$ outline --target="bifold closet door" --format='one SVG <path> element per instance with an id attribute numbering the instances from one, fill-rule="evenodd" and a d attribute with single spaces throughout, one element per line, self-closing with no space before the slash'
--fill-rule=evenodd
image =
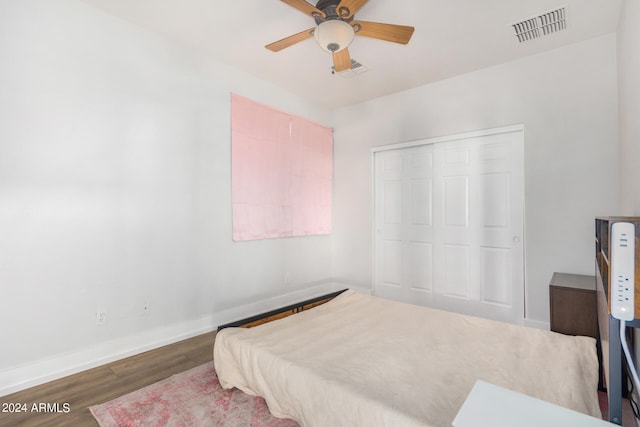
<path id="1" fill-rule="evenodd" d="M 521 129 L 516 131 L 482 134 L 422 143 L 375 152 L 374 255 L 374 292 L 378 296 L 521 324 L 524 317 L 523 202 L 524 198 L 523 167 L 523 133 Z"/>

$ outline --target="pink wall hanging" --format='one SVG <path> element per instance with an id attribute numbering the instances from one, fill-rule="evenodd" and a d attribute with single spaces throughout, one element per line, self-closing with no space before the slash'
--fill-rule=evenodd
<path id="1" fill-rule="evenodd" d="M 332 168 L 333 146 L 332 129 L 302 118 L 255 102 L 246 98 L 231 94 L 233 239 L 239 241 L 284 237 L 327 234 L 331 232 L 332 212 Z"/>

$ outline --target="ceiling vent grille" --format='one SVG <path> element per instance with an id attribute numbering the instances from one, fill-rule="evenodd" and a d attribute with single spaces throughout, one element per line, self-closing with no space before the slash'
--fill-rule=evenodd
<path id="1" fill-rule="evenodd" d="M 512 24 L 519 42 L 521 43 L 527 41 L 560 31 L 567 29 L 567 7 L 563 7 L 523 21 Z"/>
<path id="2" fill-rule="evenodd" d="M 331 66 L 331 70 L 332 74 L 336 74 L 341 76 L 345 78 L 349 78 L 354 76 L 354 75 L 363 73 L 369 70 L 368 68 L 352 58 L 351 61 L 351 68 L 340 72 L 336 72 L 334 65 Z"/>

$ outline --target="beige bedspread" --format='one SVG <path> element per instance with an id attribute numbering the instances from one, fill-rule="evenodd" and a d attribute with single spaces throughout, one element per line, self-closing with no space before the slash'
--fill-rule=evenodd
<path id="1" fill-rule="evenodd" d="M 347 291 L 328 303 L 304 312 L 250 329 L 228 328 L 217 333 L 214 349 L 214 361 L 220 382 L 224 388 L 236 387 L 249 394 L 263 396 L 274 416 L 296 419 L 302 426 L 449 426 L 474 384 L 479 379 L 597 417 L 601 416 L 597 398 L 598 368 L 595 340 L 587 337 L 575 337 L 396 302 Z"/>

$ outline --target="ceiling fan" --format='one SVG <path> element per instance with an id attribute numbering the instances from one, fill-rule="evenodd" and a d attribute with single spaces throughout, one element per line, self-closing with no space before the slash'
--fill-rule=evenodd
<path id="1" fill-rule="evenodd" d="M 267 45 L 265 47 L 270 50 L 276 52 L 309 38 L 314 37 L 323 49 L 332 53 L 335 72 L 343 71 L 351 68 L 351 60 L 348 47 L 353 40 L 355 35 L 363 36 L 403 44 L 408 43 L 414 31 L 414 27 L 373 22 L 354 20 L 354 14 L 369 0 L 319 0 L 315 6 L 304 0 L 280 0 L 315 19 L 316 26 Z"/>

